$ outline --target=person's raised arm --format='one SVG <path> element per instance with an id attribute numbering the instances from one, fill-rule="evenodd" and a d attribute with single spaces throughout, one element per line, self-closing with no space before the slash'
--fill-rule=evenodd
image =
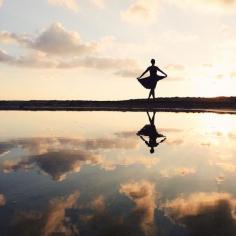
<path id="1" fill-rule="evenodd" d="M 142 74 L 139 78 L 138 76 L 139 79 L 143 77 L 142 76 L 146 74 L 149 70 L 149 66 Z"/>
<path id="2" fill-rule="evenodd" d="M 164 142 L 167 138 L 165 136 L 160 142 L 160 143 Z"/>
<path id="3" fill-rule="evenodd" d="M 160 72 L 167 77 L 167 74 L 158 67 L 157 68 L 159 72 Z"/>
<path id="4" fill-rule="evenodd" d="M 147 142 L 145 138 L 143 136 L 139 135 L 140 138 L 146 143 Z"/>

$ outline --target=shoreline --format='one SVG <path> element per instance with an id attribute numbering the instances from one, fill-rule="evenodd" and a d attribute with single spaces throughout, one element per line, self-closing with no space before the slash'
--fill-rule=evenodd
<path id="1" fill-rule="evenodd" d="M 115 111 L 132 112 L 147 111 L 174 112 L 210 112 L 219 113 L 236 114 L 236 97 L 217 97 L 211 98 L 189 97 L 169 97 L 167 98 L 157 98 L 157 99 L 148 101 L 147 99 L 136 99 L 116 101 L 106 101 L 72 100 L 31 100 L 23 101 L 17 100 L 0 101 L 0 110 L 3 111 L 11 111 L 9 110 L 16 111 Z"/>

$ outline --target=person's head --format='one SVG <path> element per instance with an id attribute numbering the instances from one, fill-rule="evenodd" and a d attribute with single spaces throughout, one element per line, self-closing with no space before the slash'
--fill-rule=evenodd
<path id="1" fill-rule="evenodd" d="M 153 146 L 150 150 L 150 153 L 153 154 L 154 153 L 154 149 Z"/>
<path id="2" fill-rule="evenodd" d="M 154 65 L 155 65 L 155 59 L 151 59 L 151 64 Z"/>

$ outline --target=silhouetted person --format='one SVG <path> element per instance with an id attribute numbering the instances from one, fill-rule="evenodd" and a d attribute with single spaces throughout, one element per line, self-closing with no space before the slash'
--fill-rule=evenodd
<path id="1" fill-rule="evenodd" d="M 155 60 L 153 59 L 152 58 L 151 63 L 152 65 L 145 70 L 141 76 L 137 78 L 140 83 L 147 89 L 150 89 L 150 91 L 148 99 L 150 99 L 152 95 L 153 97 L 154 100 L 155 98 L 155 91 L 156 85 L 158 81 L 163 79 L 167 77 L 167 74 L 161 70 L 161 69 L 156 66 L 155 65 Z M 150 72 L 150 76 L 148 77 L 143 78 L 141 77 L 147 73 L 148 72 Z M 161 72 L 163 75 L 161 76 L 157 74 L 157 72 Z"/>
<path id="2" fill-rule="evenodd" d="M 157 132 L 155 124 L 155 116 L 156 112 L 154 112 L 152 118 L 150 116 L 148 112 L 147 113 L 150 124 L 144 126 L 141 130 L 137 132 L 137 134 L 145 143 L 149 148 L 150 146 L 150 153 L 154 153 L 154 148 L 158 146 L 158 145 L 166 140 L 166 137 L 163 135 Z M 148 141 L 143 137 L 146 136 L 150 139 Z M 159 139 L 158 141 L 156 140 Z"/>

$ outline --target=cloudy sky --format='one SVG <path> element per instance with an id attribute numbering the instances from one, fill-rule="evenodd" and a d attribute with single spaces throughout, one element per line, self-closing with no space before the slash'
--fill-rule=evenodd
<path id="1" fill-rule="evenodd" d="M 157 59 L 158 66 L 170 76 L 159 83 L 157 89 L 158 96 L 205 96 L 234 95 L 236 82 L 236 32 L 234 24 L 236 15 L 236 1 L 232 0 L 129 0 L 123 1 L 107 0 L 0 0 L 0 99 L 115 99 L 138 98 L 147 96 L 147 91 L 135 80 L 149 64 L 151 58 Z"/>

